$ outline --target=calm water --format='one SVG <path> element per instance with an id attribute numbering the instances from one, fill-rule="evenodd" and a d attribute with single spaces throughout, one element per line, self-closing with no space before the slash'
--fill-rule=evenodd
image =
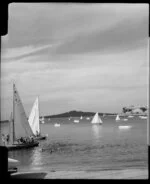
<path id="1" fill-rule="evenodd" d="M 58 119 L 52 119 L 44 124 L 41 124 L 41 128 L 42 134 L 48 134 L 48 139 L 40 142 L 40 146 L 26 150 L 22 150 L 14 151 L 9 152 L 9 157 L 17 159 L 20 161 L 20 166 L 18 167 L 20 171 L 38 170 L 53 170 L 57 171 L 59 170 L 63 171 L 70 170 L 83 170 L 90 171 L 108 169 L 114 169 L 137 168 L 148 167 L 148 157 L 147 134 L 147 120 L 142 120 L 137 117 L 130 119 L 129 117 L 128 121 L 122 121 L 116 122 L 114 117 L 102 117 L 103 125 L 91 125 L 90 120 L 86 120 L 84 117 L 78 124 L 73 122 L 74 119 L 80 119 L 78 118 L 74 118 L 69 121 L 68 118 Z M 133 126 L 129 129 L 120 130 L 118 127 L 120 125 L 129 125 Z M 8 132 L 8 124 L 4 123 L 2 126 L 4 132 Z M 61 127 L 54 127 L 54 123 L 61 123 Z"/>

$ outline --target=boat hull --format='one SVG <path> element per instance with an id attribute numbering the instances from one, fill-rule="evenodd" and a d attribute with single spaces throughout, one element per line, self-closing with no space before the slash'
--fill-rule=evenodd
<path id="1" fill-rule="evenodd" d="M 46 172 L 16 172 L 18 173 L 11 174 L 10 178 L 15 179 L 44 179 L 47 174 Z"/>
<path id="2" fill-rule="evenodd" d="M 45 135 L 43 136 L 39 136 L 34 138 L 34 140 L 38 141 L 39 140 L 44 140 L 48 137 Z"/>
<path id="3" fill-rule="evenodd" d="M 9 151 L 22 149 L 26 149 L 40 145 L 39 144 L 39 142 L 35 142 L 33 143 L 32 143 L 28 144 L 30 143 L 24 144 L 15 144 L 6 146 L 8 150 Z"/>

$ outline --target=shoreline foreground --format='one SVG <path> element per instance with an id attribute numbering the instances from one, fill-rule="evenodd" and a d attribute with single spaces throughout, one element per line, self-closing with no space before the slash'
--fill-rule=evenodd
<path id="1" fill-rule="evenodd" d="M 142 168 L 144 169 L 133 169 L 115 170 L 91 171 L 53 171 L 49 172 L 48 170 L 47 174 L 44 179 L 148 179 L 148 169 L 146 168 Z"/>

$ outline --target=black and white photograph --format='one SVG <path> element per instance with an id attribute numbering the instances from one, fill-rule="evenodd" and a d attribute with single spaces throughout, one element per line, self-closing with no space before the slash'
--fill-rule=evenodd
<path id="1" fill-rule="evenodd" d="M 0 147 L 4 148 L 8 154 L 7 162 L 8 166 L 7 170 L 11 179 L 61 179 L 148 179 L 148 148 L 149 130 L 148 132 L 149 106 L 148 102 L 149 96 L 149 5 L 144 3 L 58 3 L 10 3 L 8 6 L 8 31 L 6 35 L 1 36 L 1 93 L 0 97 L 1 105 L 0 132 Z"/>

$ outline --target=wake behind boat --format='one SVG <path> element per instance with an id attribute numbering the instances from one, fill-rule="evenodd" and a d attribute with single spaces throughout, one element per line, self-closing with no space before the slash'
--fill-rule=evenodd
<path id="1" fill-rule="evenodd" d="M 100 124 L 101 125 L 103 123 L 101 119 L 98 114 L 98 111 L 94 116 L 91 122 L 93 124 Z"/>
<path id="2" fill-rule="evenodd" d="M 39 143 L 36 141 L 32 139 L 33 133 L 29 125 L 25 111 L 20 98 L 17 90 L 15 86 L 15 84 L 13 84 L 13 115 L 11 112 L 11 116 L 9 126 L 9 135 L 7 135 L 7 137 L 6 142 L 3 135 L 3 141 L 6 147 L 10 150 L 20 149 L 29 148 L 33 147 L 38 146 Z"/>
<path id="3" fill-rule="evenodd" d="M 37 97 L 34 103 L 30 114 L 29 117 L 28 121 L 34 136 L 33 135 L 34 140 L 42 140 L 46 139 L 48 135 L 41 135 L 40 125 L 39 112 L 39 101 L 38 97 Z"/>

